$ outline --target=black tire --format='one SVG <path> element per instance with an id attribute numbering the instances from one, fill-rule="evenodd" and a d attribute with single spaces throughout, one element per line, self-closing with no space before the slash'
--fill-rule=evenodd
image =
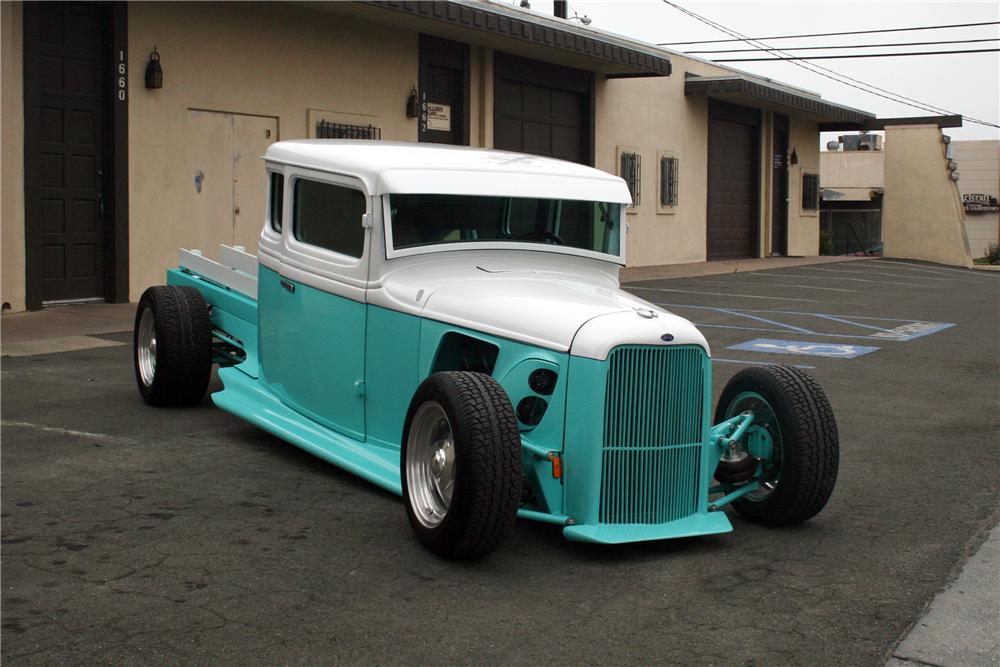
<path id="1" fill-rule="evenodd" d="M 822 510 L 832 494 L 838 473 L 839 457 L 839 442 L 836 422 L 829 402 L 824 392 L 813 378 L 795 368 L 777 365 L 745 368 L 732 377 L 722 393 L 716 410 L 715 423 L 719 423 L 735 413 L 730 404 L 742 394 L 753 392 L 764 398 L 773 410 L 777 423 L 770 428 L 773 435 L 775 426 L 781 443 L 780 468 L 777 472 L 776 485 L 770 493 L 758 498 L 751 494 L 733 503 L 734 508 L 746 519 L 755 523 L 772 526 L 798 524 L 811 518 Z"/>
<path id="2" fill-rule="evenodd" d="M 133 356 L 135 375 L 140 394 L 146 403 L 156 406 L 176 406 L 195 405 L 203 399 L 211 376 L 212 356 L 212 331 L 207 304 L 198 290 L 185 286 L 153 286 L 144 291 L 137 309 L 133 337 Z M 141 366 L 140 329 L 146 312 L 152 317 L 154 346 L 152 370 L 147 364 L 145 372 Z"/>
<path id="3" fill-rule="evenodd" d="M 465 559 L 480 557 L 498 548 L 514 525 L 521 495 L 522 479 L 522 455 L 519 431 L 511 402 L 502 387 L 489 375 L 470 372 L 441 372 L 428 377 L 415 392 L 407 414 L 402 438 L 401 469 L 403 497 L 409 522 L 418 540 L 430 551 L 444 558 Z M 425 404 L 434 409 L 434 402 L 442 409 L 452 433 L 454 474 L 450 502 L 438 524 L 429 526 L 422 522 L 413 506 L 415 494 L 419 494 L 420 481 L 409 479 L 411 446 L 414 459 L 421 446 L 410 442 L 414 418 Z M 413 435 L 419 437 L 419 429 Z"/>

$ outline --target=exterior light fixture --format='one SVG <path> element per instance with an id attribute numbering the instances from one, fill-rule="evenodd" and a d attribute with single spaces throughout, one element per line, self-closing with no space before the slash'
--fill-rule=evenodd
<path id="1" fill-rule="evenodd" d="M 419 114 L 418 108 L 417 91 L 415 85 L 411 90 L 406 105 L 406 116 L 409 118 L 416 118 Z"/>
<path id="2" fill-rule="evenodd" d="M 158 89 L 162 88 L 163 76 L 163 72 L 160 63 L 160 57 L 155 45 L 145 71 L 145 87 L 148 89 Z"/>
<path id="3" fill-rule="evenodd" d="M 589 25 L 592 23 L 592 19 L 587 15 L 580 16 L 574 9 L 574 16 L 568 18 L 569 21 L 578 20 L 584 25 Z"/>
<path id="4" fill-rule="evenodd" d="M 789 160 L 791 165 L 797 165 L 798 163 L 798 158 L 797 153 L 794 147 L 793 148 L 790 156 L 790 160 Z"/>

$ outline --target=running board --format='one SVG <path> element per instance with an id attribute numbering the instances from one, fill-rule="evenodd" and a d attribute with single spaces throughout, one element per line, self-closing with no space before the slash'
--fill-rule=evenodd
<path id="1" fill-rule="evenodd" d="M 217 406 L 318 457 L 397 495 L 402 495 L 400 472 L 400 450 L 359 441 L 316 424 L 285 405 L 256 380 L 237 368 L 221 368 L 218 375 L 224 384 L 224 390 L 212 394 L 212 399 Z"/>

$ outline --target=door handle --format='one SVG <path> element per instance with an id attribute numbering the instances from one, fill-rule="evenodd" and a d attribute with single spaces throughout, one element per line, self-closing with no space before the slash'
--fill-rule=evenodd
<path id="1" fill-rule="evenodd" d="M 103 217 L 105 212 L 104 207 L 104 198 L 103 194 L 97 194 L 97 200 L 98 208 L 100 217 Z"/>
<path id="2" fill-rule="evenodd" d="M 281 279 L 280 282 L 281 287 L 290 293 L 295 293 L 295 284 L 285 279 Z"/>

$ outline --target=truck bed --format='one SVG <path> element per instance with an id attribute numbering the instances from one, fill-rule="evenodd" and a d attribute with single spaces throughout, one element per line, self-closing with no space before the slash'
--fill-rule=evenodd
<path id="1" fill-rule="evenodd" d="M 210 317 L 214 336 L 239 351 L 244 359 L 235 364 L 233 360 L 217 359 L 222 365 L 234 366 L 251 377 L 257 378 L 259 374 L 257 338 L 258 334 L 257 289 L 258 257 L 245 252 L 243 248 L 220 245 L 218 262 L 203 256 L 199 250 L 180 250 L 178 268 L 167 271 L 167 284 L 191 286 L 198 290 L 211 307 Z"/>

